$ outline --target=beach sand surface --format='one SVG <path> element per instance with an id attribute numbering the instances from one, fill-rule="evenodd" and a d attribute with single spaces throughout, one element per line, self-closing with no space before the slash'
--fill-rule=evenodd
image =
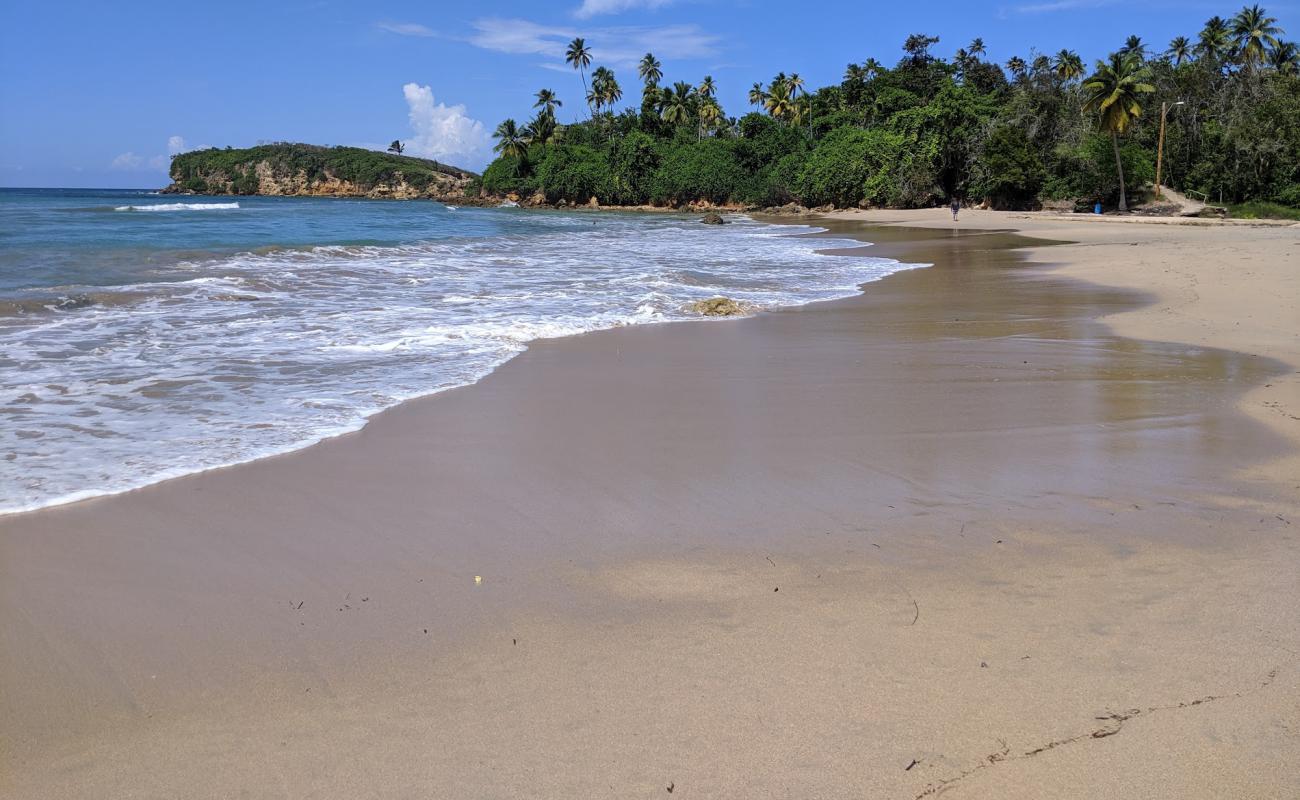
<path id="1" fill-rule="evenodd" d="M 1020 215 L 929 212 L 852 213 L 824 224 L 874 243 L 867 252 L 932 264 L 867 285 L 863 296 L 728 321 L 645 326 L 539 343 L 477 384 L 406 404 L 376 417 L 364 430 L 296 453 L 0 521 L 0 790 L 12 797 L 900 797 L 1295 797 L 1300 766 L 1300 565 L 1297 552 L 1298 229 L 1085 224 Z M 1049 246 L 1008 230 L 1079 244 Z"/>

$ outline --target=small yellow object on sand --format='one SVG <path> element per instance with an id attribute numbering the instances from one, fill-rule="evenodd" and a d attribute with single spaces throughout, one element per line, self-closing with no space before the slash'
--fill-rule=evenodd
<path id="1" fill-rule="evenodd" d="M 482 576 L 475 575 L 474 578 L 475 585 L 481 585 L 483 580 Z"/>

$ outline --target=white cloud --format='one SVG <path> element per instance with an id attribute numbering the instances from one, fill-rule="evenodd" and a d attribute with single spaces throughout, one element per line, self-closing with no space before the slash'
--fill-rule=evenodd
<path id="1" fill-rule="evenodd" d="M 391 33 L 404 36 L 429 37 L 435 36 L 435 32 L 427 27 L 417 23 L 406 23 L 382 21 L 375 23 L 375 27 L 381 30 Z"/>
<path id="2" fill-rule="evenodd" d="M 594 61 L 618 67 L 633 66 L 645 52 L 652 52 L 661 59 L 688 59 L 713 57 L 716 53 L 720 39 L 692 24 L 656 26 L 613 26 L 582 30 L 560 26 L 545 26 L 520 18 L 484 18 L 473 21 L 474 32 L 468 39 L 471 44 L 484 49 L 511 54 L 540 55 L 553 59 L 562 64 L 566 46 L 574 37 L 582 36 L 590 41 Z"/>
<path id="3" fill-rule="evenodd" d="M 141 156 L 137 155 L 133 152 L 127 152 L 121 154 L 114 158 L 110 164 L 110 168 L 116 170 L 128 170 L 139 169 L 144 160 Z"/>
<path id="4" fill-rule="evenodd" d="M 460 167 L 460 162 L 477 164 L 488 148 L 489 137 L 482 123 L 469 117 L 463 104 L 451 106 L 435 102 L 431 87 L 409 82 L 402 87 L 409 110 L 409 121 L 414 136 L 406 143 L 411 154 L 449 162 Z"/>
<path id="5" fill-rule="evenodd" d="M 574 15 L 579 18 L 589 18 L 596 15 L 605 14 L 614 14 L 638 8 L 655 9 L 668 5 L 675 0 L 583 0 L 582 5 L 574 11 Z"/>
<path id="6" fill-rule="evenodd" d="M 152 156 L 139 155 L 132 151 L 125 152 L 114 158 L 110 164 L 110 169 L 126 171 L 148 169 L 154 171 L 169 172 L 171 157 L 188 149 L 184 138 L 179 135 L 173 135 L 167 138 L 167 154 L 160 154 Z M 195 149 L 207 149 L 205 145 Z"/>

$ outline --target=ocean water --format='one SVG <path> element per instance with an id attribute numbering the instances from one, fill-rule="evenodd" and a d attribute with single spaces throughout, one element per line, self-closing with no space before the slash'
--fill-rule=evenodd
<path id="1" fill-rule="evenodd" d="M 816 250 L 855 246 L 855 242 L 793 236 L 814 229 L 762 224 L 737 215 L 724 227 L 701 225 L 697 216 L 454 208 L 437 203 L 293 198 L 182 198 L 119 190 L 0 190 L 0 514 L 135 488 L 167 478 L 295 449 L 361 427 L 370 415 L 410 398 L 473 382 L 524 349 L 529 341 L 614 327 L 693 318 L 685 304 L 722 294 L 766 309 L 852 295 L 860 285 L 909 266 L 888 259 L 821 255 Z"/>

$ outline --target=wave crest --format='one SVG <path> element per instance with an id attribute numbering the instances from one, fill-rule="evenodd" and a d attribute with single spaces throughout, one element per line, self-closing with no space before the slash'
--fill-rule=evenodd
<path id="1" fill-rule="evenodd" d="M 220 210 L 233 210 L 241 208 L 238 202 L 229 203 L 173 203 L 142 205 L 130 205 L 114 207 L 114 211 L 166 212 L 171 211 L 197 211 Z"/>

